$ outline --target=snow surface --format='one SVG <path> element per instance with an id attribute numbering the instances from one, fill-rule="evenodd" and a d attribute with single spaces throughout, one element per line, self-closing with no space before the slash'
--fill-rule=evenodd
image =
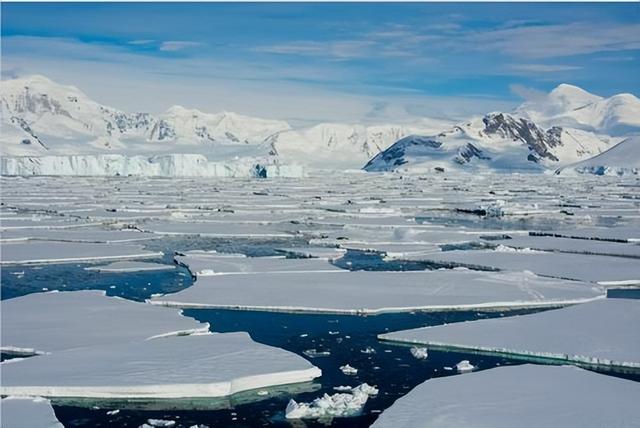
<path id="1" fill-rule="evenodd" d="M 572 164 L 558 170 L 557 173 L 561 174 L 576 173 L 588 173 L 598 175 L 636 175 L 640 174 L 640 137 L 630 137 L 597 156 Z"/>
<path id="2" fill-rule="evenodd" d="M 424 310 L 435 311 L 480 308 L 498 308 L 555 306 L 584 301 L 602 297 L 604 292 L 601 288 L 582 283 L 543 278 L 527 273 L 516 272 L 504 273 L 491 273 L 465 270 L 397 272 L 375 272 L 359 271 L 339 273 L 325 272 L 280 272 L 277 267 L 279 260 L 272 260 L 274 272 L 248 273 L 241 275 L 231 275 L 199 276 L 194 285 L 177 293 L 154 297 L 149 301 L 154 304 L 181 307 L 201 307 L 296 312 L 316 312 L 362 314 Z"/>
<path id="3" fill-rule="evenodd" d="M 62 351 L 76 348 L 135 341 L 139 341 L 158 336 L 208 331 L 208 326 L 197 322 L 193 319 L 181 316 L 178 312 L 116 297 L 107 297 L 103 291 L 74 291 L 62 292 L 36 293 L 0 302 L 2 326 L 2 352 L 10 351 L 30 354 L 37 353 Z"/>
<path id="4" fill-rule="evenodd" d="M 11 396 L 0 400 L 0 425 L 4 428 L 65 428 L 57 419 L 49 400 L 39 397 L 17 397 Z"/>
<path id="5" fill-rule="evenodd" d="M 408 330 L 379 335 L 379 339 L 451 349 L 491 352 L 505 354 L 531 360 L 539 358 L 565 363 L 590 364 L 615 368 L 627 367 L 640 368 L 640 343 L 637 339 L 637 332 L 640 325 L 640 300 L 630 299 L 602 299 L 593 302 L 532 314 L 505 318 L 481 320 Z"/>
<path id="6" fill-rule="evenodd" d="M 515 112 L 545 126 L 560 126 L 581 129 L 609 135 L 620 135 L 640 131 L 640 99 L 630 94 L 617 94 L 607 99 L 590 93 L 576 86 L 566 84 L 562 84 L 544 96 L 537 97 L 524 103 Z"/>
<path id="7" fill-rule="evenodd" d="M 573 367 L 559 366 L 523 365 L 497 368 L 460 376 L 431 379 L 419 385 L 383 412 L 371 428 L 442 428 L 449 427 L 510 428 L 516 426 L 525 428 L 544 427 L 569 427 L 598 428 L 606 426 L 636 427 L 640 418 L 637 402 L 640 392 L 640 384 L 632 381 L 603 375 Z"/>
<path id="8" fill-rule="evenodd" d="M 142 245 L 120 244 L 112 244 L 80 242 L 23 241 L 3 243 L 0 265 L 19 265 L 49 263 L 67 263 L 89 261 L 124 259 L 153 258 L 163 256 L 162 252 L 144 250 Z"/>

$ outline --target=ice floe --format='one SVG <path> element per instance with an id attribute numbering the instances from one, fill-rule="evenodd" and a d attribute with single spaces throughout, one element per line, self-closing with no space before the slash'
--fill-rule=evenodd
<path id="1" fill-rule="evenodd" d="M 502 354 L 521 359 L 554 363 L 568 363 L 623 371 L 640 369 L 640 344 L 637 334 L 640 324 L 640 299 L 603 299 L 597 301 L 539 313 L 512 317 L 482 320 L 400 331 L 379 335 L 380 340 L 422 345 L 428 348 L 451 349 L 485 353 Z"/>
<path id="2" fill-rule="evenodd" d="M 413 260 L 425 260 L 441 263 L 446 265 L 474 267 L 515 271 L 532 271 L 539 275 L 599 283 L 604 285 L 627 284 L 640 283 L 640 263 L 636 260 L 630 258 L 536 251 L 511 251 L 475 250 L 471 251 L 456 250 L 409 258 Z"/>
<path id="3" fill-rule="evenodd" d="M 152 337 L 208 331 L 208 326 L 183 316 L 178 312 L 116 297 L 108 297 L 101 291 L 74 291 L 72 292 L 59 292 L 39 293 L 2 301 L 0 304 L 2 324 L 2 352 L 25 354 L 45 353 L 90 346 L 145 340 Z"/>
<path id="4" fill-rule="evenodd" d="M 463 269 L 430 271 L 394 272 L 342 271 L 344 273 L 324 272 L 279 272 L 279 268 L 274 268 L 272 273 L 248 273 L 241 275 L 220 275 L 199 277 L 193 286 L 176 293 L 153 297 L 150 302 L 154 304 L 188 308 L 220 308 L 296 312 L 315 312 L 361 314 L 373 314 L 389 312 L 407 312 L 417 310 L 434 311 L 482 308 L 512 308 L 556 306 L 586 301 L 605 296 L 602 287 L 584 283 L 539 277 L 533 274 L 524 272 L 482 272 Z M 311 262 L 315 259 L 291 260 L 291 262 Z M 278 262 L 272 261 L 276 267 Z"/>
<path id="5" fill-rule="evenodd" d="M 496 368 L 466 375 L 431 379 L 419 385 L 383 412 L 371 428 L 437 428 L 460 427 L 491 428 L 577 427 L 588 428 L 635 426 L 640 418 L 640 412 L 637 402 L 640 392 L 640 383 L 596 373 L 574 367 L 560 366 L 521 365 Z"/>
<path id="6" fill-rule="evenodd" d="M 8 265 L 85 262 L 92 261 L 126 259 L 153 258 L 163 256 L 162 252 L 145 250 L 141 245 L 73 242 L 27 241 L 20 242 L 3 243 L 1 265 Z"/>
<path id="7" fill-rule="evenodd" d="M 65 428 L 58 420 L 50 403 L 47 399 L 39 397 L 21 397 L 9 396 L 0 400 L 0 425 L 4 428 Z"/>
<path id="8" fill-rule="evenodd" d="M 130 261 L 121 261 L 108 264 L 109 265 L 92 266 L 85 268 L 85 270 L 109 273 L 129 273 L 134 272 L 157 271 L 170 270 L 175 269 L 175 265 L 169 265 L 157 263 Z"/>
<path id="9" fill-rule="evenodd" d="M 616 242 L 599 241 L 595 240 L 575 239 L 545 236 L 516 236 L 510 239 L 496 240 L 489 241 L 495 245 L 502 245 L 520 249 L 524 249 L 528 248 L 534 250 L 562 252 L 570 253 L 600 255 L 608 255 L 612 256 L 640 258 L 640 245 Z"/>
<path id="10" fill-rule="evenodd" d="M 311 381 L 322 373 L 302 357 L 287 351 L 253 342 L 247 333 L 199 334 L 87 347 L 62 351 L 27 359 L 14 364 L 3 365 L 3 380 L 0 393 L 11 395 L 35 395 L 49 397 L 80 397 L 97 399 L 132 398 L 156 399 L 167 398 L 223 397 L 244 391 L 272 386 Z"/>

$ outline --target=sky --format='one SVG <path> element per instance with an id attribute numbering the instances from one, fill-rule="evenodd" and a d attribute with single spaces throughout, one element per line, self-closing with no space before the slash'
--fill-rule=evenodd
<path id="1" fill-rule="evenodd" d="M 368 123 L 409 122 L 421 117 L 462 118 L 491 111 L 510 110 L 526 99 L 565 82 L 606 97 L 621 92 L 640 93 L 640 3 L 181 3 L 1 3 L 2 79 L 40 73 L 60 83 L 75 85 L 98 102 L 128 111 L 159 113 L 176 104 L 209 112 L 227 111 L 300 123 L 331 121 Z"/>

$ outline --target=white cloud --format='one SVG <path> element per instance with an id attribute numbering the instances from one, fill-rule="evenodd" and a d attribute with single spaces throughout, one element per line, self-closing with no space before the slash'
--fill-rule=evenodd
<path id="1" fill-rule="evenodd" d="M 169 52 L 178 51 L 193 47 L 203 46 L 204 43 L 193 41 L 163 41 L 160 46 L 160 51 L 165 51 Z"/>
<path id="2" fill-rule="evenodd" d="M 555 64 L 512 64 L 508 67 L 513 70 L 531 74 L 540 73 L 549 73 L 569 71 L 581 69 L 582 67 L 578 66 Z"/>

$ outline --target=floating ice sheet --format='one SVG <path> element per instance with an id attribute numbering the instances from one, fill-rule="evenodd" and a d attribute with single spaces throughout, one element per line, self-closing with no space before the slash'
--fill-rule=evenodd
<path id="1" fill-rule="evenodd" d="M 532 314 L 498 319 L 491 319 L 414 329 L 379 335 L 380 339 L 399 342 L 445 348 L 505 354 L 526 359 L 565 363 L 574 363 L 604 367 L 631 368 L 640 369 L 640 342 L 637 337 L 640 326 L 640 300 L 630 299 L 602 299 L 597 301 L 555 310 Z"/>
<path id="2" fill-rule="evenodd" d="M 593 227 L 589 228 L 552 230 L 550 231 L 534 232 L 537 234 L 573 238 L 592 239 L 596 240 L 615 241 L 626 241 L 630 242 L 635 241 L 640 241 L 640 228 L 632 226 L 618 226 L 620 227 L 600 228 Z"/>
<path id="3" fill-rule="evenodd" d="M 178 255 L 174 258 L 176 262 L 187 267 L 193 275 L 198 276 L 225 274 L 258 273 L 291 272 L 347 272 L 335 266 L 324 259 L 288 259 L 283 256 L 271 257 L 249 257 L 239 254 L 231 254 L 197 251 L 184 252 L 185 255 Z"/>
<path id="4" fill-rule="evenodd" d="M 156 263 L 133 261 L 120 261 L 118 262 L 114 262 L 107 265 L 93 266 L 84 268 L 89 271 L 95 271 L 107 273 L 127 273 L 134 272 L 155 271 L 170 270 L 175 269 L 175 265 L 169 265 Z"/>
<path id="5" fill-rule="evenodd" d="M 106 297 L 102 291 L 75 291 L 71 292 L 37 293 L 0 302 L 1 312 L 2 351 L 25 354 L 32 354 L 38 352 L 53 352 L 82 347 L 143 340 L 155 336 L 208 330 L 208 326 L 182 316 L 177 311 L 154 307 L 147 304 L 134 302 L 115 297 Z"/>
<path id="6" fill-rule="evenodd" d="M 2 243 L 2 259 L 0 264 L 5 265 L 35 264 L 48 263 L 65 263 L 104 260 L 131 259 L 160 257 L 164 253 L 145 250 L 141 245 L 73 242 L 29 241 L 24 242 Z"/>
<path id="7" fill-rule="evenodd" d="M 624 427 L 637 426 L 640 414 L 637 402 L 640 395 L 640 383 L 595 373 L 574 367 L 556 367 L 529 365 L 496 368 L 459 376 L 431 379 L 419 385 L 382 413 L 372 428 L 445 428 L 453 427 L 504 428 L 571 427 L 594 428 L 619 426 Z"/>
<path id="8" fill-rule="evenodd" d="M 530 273 L 515 272 L 503 273 L 470 271 L 465 269 L 450 270 L 399 272 L 342 271 L 345 273 L 321 272 L 283 272 L 237 275 L 221 275 L 198 278 L 194 285 L 180 292 L 152 298 L 151 303 L 180 307 L 201 307 L 304 312 L 318 312 L 358 314 L 369 314 L 418 310 L 449 310 L 479 308 L 504 308 L 554 306 L 589 300 L 603 296 L 603 290 L 599 287 L 583 283 L 538 277 Z"/>
<path id="9" fill-rule="evenodd" d="M 268 224 L 267 220 L 269 216 L 265 215 L 265 224 L 255 224 L 223 222 L 162 222 L 146 223 L 140 226 L 142 230 L 165 235 L 196 235 L 206 237 L 211 237 L 226 238 L 230 237 L 269 238 L 284 238 L 293 237 L 295 233 L 295 229 L 293 225 L 284 223 L 280 224 Z"/>
<path id="10" fill-rule="evenodd" d="M 314 258 L 326 259 L 330 260 L 339 258 L 346 253 L 346 249 L 342 248 L 328 247 L 324 247 L 310 246 L 312 247 L 281 248 L 277 248 L 276 251 L 288 255 L 292 255 L 297 257 Z"/>
<path id="11" fill-rule="evenodd" d="M 22 240 L 56 241 L 77 242 L 112 243 L 118 243 L 139 241 L 159 238 L 154 234 L 140 232 L 136 230 L 110 230 L 90 228 L 89 227 L 76 229 L 66 229 L 62 230 L 56 229 L 27 229 L 11 230 L 3 232 L 0 240 L 4 242 Z"/>
<path id="12" fill-rule="evenodd" d="M 4 365 L 1 393 L 13 395 L 36 395 L 48 397 L 122 398 L 172 398 L 223 397 L 244 391 L 272 386 L 311 381 L 321 375 L 321 371 L 302 357 L 284 350 L 256 343 L 245 333 L 216 333 L 160 338 L 135 342 L 96 346 L 59 352 L 27 359 L 18 363 Z"/>
<path id="13" fill-rule="evenodd" d="M 423 260 L 462 266 L 490 268 L 503 270 L 522 271 L 526 270 L 534 272 L 540 275 L 585 281 L 596 282 L 604 285 L 627 284 L 640 283 L 640 263 L 636 260 L 629 258 L 576 254 L 529 251 L 504 251 L 482 250 L 465 251 L 456 250 L 408 258 L 412 260 Z"/>
<path id="14" fill-rule="evenodd" d="M 535 250 L 552 251 L 587 254 L 640 258 L 640 245 L 624 243 L 593 240 L 562 238 L 563 237 L 537 236 L 516 236 L 511 239 L 497 240 L 491 241 L 491 244 L 499 244 L 519 249 L 528 248 Z"/>
<path id="15" fill-rule="evenodd" d="M 57 419 L 49 400 L 39 397 L 7 397 L 0 400 L 0 425 L 4 428 L 65 428 Z"/>

